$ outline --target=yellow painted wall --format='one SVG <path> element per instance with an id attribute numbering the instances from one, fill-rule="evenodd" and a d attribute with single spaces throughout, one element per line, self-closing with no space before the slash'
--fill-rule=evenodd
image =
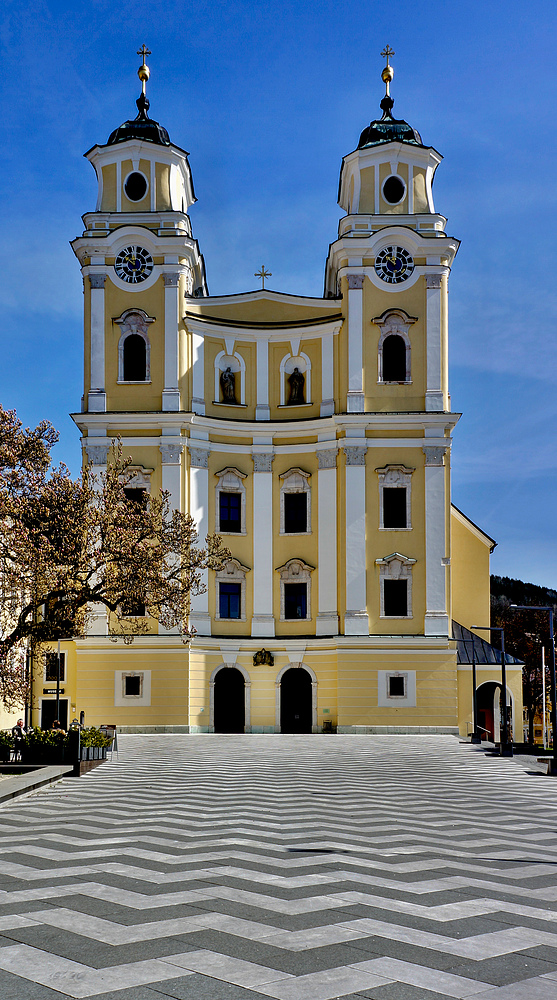
<path id="1" fill-rule="evenodd" d="M 452 508 L 451 513 L 451 587 L 452 591 L 451 618 L 470 629 L 474 625 L 490 625 L 490 581 L 489 568 L 490 548 L 493 543 L 471 525 L 467 524 L 464 516 Z"/>

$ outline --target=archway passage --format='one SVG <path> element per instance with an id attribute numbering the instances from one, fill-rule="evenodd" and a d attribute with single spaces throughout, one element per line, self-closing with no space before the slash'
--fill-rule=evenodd
<path id="1" fill-rule="evenodd" d="M 312 684 L 310 674 L 302 668 L 290 668 L 283 675 L 280 683 L 281 711 L 281 733 L 312 733 Z"/>
<path id="2" fill-rule="evenodd" d="M 495 682 L 486 682 L 477 687 L 477 700 L 478 722 L 481 737 L 492 742 L 499 742 L 501 721 L 501 685 Z"/>
<path id="3" fill-rule="evenodd" d="M 222 669 L 216 674 L 214 684 L 214 733 L 244 733 L 245 727 L 245 683 L 243 674 L 236 668 L 228 667 Z"/>

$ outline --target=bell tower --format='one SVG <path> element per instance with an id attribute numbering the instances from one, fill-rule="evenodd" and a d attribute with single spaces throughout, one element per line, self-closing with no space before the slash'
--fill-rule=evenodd
<path id="1" fill-rule="evenodd" d="M 98 413 L 109 411 L 178 411 L 187 407 L 184 356 L 181 346 L 181 303 L 185 295 L 207 296 L 204 262 L 192 233 L 188 209 L 196 201 L 187 152 L 171 142 L 167 130 L 149 116 L 149 102 L 145 89 L 151 73 L 145 59 L 151 54 L 144 44 L 137 54 L 143 58 L 138 73 L 142 89 L 137 102 L 138 115 L 115 128 L 104 145 L 95 145 L 85 155 L 96 171 L 98 186 L 96 210 L 83 216 L 84 232 L 71 245 L 81 265 L 85 295 L 85 381 L 82 412 Z"/>
<path id="2" fill-rule="evenodd" d="M 445 233 L 446 219 L 435 211 L 432 186 L 435 172 L 442 158 L 434 148 L 425 146 L 418 131 L 405 121 L 393 117 L 394 100 L 389 92 L 394 73 L 389 59 L 395 52 L 388 46 L 381 52 L 387 61 L 381 75 L 387 91 L 379 104 L 383 115 L 363 129 L 356 149 L 343 158 L 340 175 L 338 204 L 347 214 L 340 220 L 338 238 L 330 247 L 325 276 L 325 297 L 347 296 L 348 302 L 348 384 L 345 409 L 351 413 L 388 410 L 449 411 L 447 343 L 447 281 L 459 242 Z M 383 346 L 388 337 L 400 334 L 399 365 L 386 361 Z"/>

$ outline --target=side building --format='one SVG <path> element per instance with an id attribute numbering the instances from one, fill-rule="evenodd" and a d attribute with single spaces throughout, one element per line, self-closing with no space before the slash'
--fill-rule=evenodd
<path id="1" fill-rule="evenodd" d="M 451 411 L 448 381 L 448 280 L 459 242 L 445 233 L 446 219 L 435 211 L 432 184 L 441 157 L 408 123 L 394 118 L 388 65 L 381 117 L 364 129 L 356 149 L 342 159 L 338 199 L 344 214 L 326 260 L 324 297 L 304 297 L 266 289 L 225 296 L 209 296 L 202 257 L 187 214 L 195 199 L 188 156 L 149 115 L 145 93 L 138 100 L 138 114 L 86 154 L 99 179 L 97 209 L 84 215 L 84 233 L 71 244 L 82 269 L 85 297 L 85 386 L 81 412 L 73 415 L 82 436 L 85 462 L 102 471 L 112 440 L 119 435 L 134 464 L 133 490 L 169 490 L 174 505 L 195 517 L 201 535 L 220 531 L 233 556 L 222 572 L 208 574 L 206 592 L 194 600 L 191 622 L 196 634 L 188 646 L 150 620 L 131 647 L 110 641 L 106 616 L 98 615 L 86 640 L 65 644 L 64 700 L 69 717 L 84 711 L 88 724 L 113 723 L 124 729 L 168 728 L 186 732 L 318 732 L 336 726 L 339 732 L 470 732 L 472 722 L 470 661 L 464 654 L 471 626 L 489 624 L 489 555 L 494 542 L 450 503 L 451 436 L 460 416 Z M 478 677 L 496 718 L 500 671 L 495 658 L 478 655 Z M 47 673 L 35 679 L 35 722 L 53 713 Z M 518 722 L 522 717 L 520 666 L 509 665 L 507 699 Z"/>

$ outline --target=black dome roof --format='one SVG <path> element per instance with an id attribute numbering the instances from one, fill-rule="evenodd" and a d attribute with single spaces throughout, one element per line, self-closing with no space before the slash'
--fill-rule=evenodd
<path id="1" fill-rule="evenodd" d="M 371 122 L 362 132 L 358 144 L 358 148 L 395 141 L 409 143 L 415 145 L 423 145 L 421 135 L 405 121 L 394 119 L 391 114 L 394 102 L 390 96 L 385 96 L 380 103 L 383 113 L 382 118 Z"/>
<path id="2" fill-rule="evenodd" d="M 143 93 L 137 100 L 138 114 L 135 119 L 124 122 L 109 135 L 107 146 L 132 139 L 138 139 L 160 145 L 166 146 L 170 145 L 169 135 L 166 129 L 157 122 L 148 117 L 149 101 Z"/>

